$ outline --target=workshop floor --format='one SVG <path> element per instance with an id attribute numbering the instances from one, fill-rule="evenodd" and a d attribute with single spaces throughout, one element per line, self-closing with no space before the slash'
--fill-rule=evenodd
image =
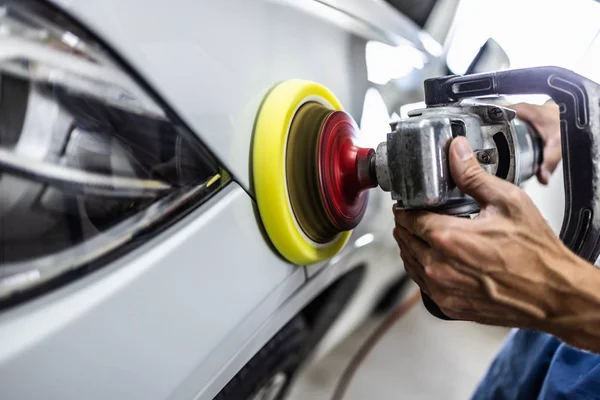
<path id="1" fill-rule="evenodd" d="M 420 303 L 392 328 L 367 358 L 358 371 L 343 400 L 379 400 L 396 399 L 427 400 L 435 399 L 456 400 L 468 399 L 508 333 L 507 329 L 483 326 L 464 322 L 444 322 L 431 317 Z M 378 321 L 370 321 L 337 347 L 326 357 L 302 373 L 289 396 L 289 400 L 324 400 L 330 398 L 335 384 L 350 359 L 367 336 L 376 326 Z"/>

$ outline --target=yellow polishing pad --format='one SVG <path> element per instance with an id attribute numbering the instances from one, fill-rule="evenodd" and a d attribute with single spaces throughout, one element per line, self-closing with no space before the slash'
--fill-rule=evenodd
<path id="1" fill-rule="evenodd" d="M 333 110 L 343 110 L 340 102 L 328 89 L 316 83 L 302 80 L 290 80 L 279 84 L 270 91 L 264 100 L 256 120 L 253 144 L 253 171 L 254 189 L 260 215 L 270 240 L 283 257 L 293 263 L 300 265 L 312 264 L 332 257 L 342 249 L 349 239 L 351 231 L 342 232 L 326 243 L 316 243 L 307 236 L 300 227 L 291 205 L 288 189 L 289 184 L 303 185 L 303 182 L 286 182 L 286 153 L 295 149 L 288 149 L 287 145 L 290 128 L 294 117 L 300 107 L 309 102 L 316 102 Z"/>

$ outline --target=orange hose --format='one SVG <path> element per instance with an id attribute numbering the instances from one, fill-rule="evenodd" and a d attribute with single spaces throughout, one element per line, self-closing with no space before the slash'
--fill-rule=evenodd
<path id="1" fill-rule="evenodd" d="M 353 377 L 360 366 L 375 346 L 393 325 L 405 315 L 419 300 L 421 295 L 418 289 L 415 294 L 410 297 L 393 311 L 389 316 L 387 316 L 377 328 L 368 338 L 359 349 L 346 367 L 336 386 L 331 400 L 342 400 Z"/>

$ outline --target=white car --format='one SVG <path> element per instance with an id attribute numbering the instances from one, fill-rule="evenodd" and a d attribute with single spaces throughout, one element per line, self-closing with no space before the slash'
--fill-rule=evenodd
<path id="1" fill-rule="evenodd" d="M 388 122 L 406 104 L 421 101 L 423 79 L 447 73 L 440 44 L 418 24 L 396 9 L 416 2 L 371 0 L 71 0 L 0 2 L 0 398 L 8 400 L 45 399 L 281 399 L 298 366 L 323 354 L 368 317 L 404 274 L 391 233 L 393 225 L 389 194 L 373 190 L 365 217 L 343 249 L 331 259 L 309 265 L 295 265 L 282 258 L 265 233 L 255 202 L 250 164 L 253 128 L 263 97 L 276 83 L 294 78 L 315 82 L 333 92 L 362 129 L 361 141 L 372 146 L 385 138 Z M 423 26 L 436 1 L 429 1 L 414 20 Z M 436 13 L 439 24 L 446 24 L 452 13 Z"/>

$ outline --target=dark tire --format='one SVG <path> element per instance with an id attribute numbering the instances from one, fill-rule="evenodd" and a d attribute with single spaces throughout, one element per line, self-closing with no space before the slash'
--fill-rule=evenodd
<path id="1" fill-rule="evenodd" d="M 279 400 L 283 398 L 288 390 L 294 374 L 302 362 L 302 351 L 308 336 L 308 331 L 303 318 L 299 316 L 293 319 L 276 334 L 239 372 L 219 393 L 213 400 L 243 400 L 258 399 Z"/>
<path id="2" fill-rule="evenodd" d="M 316 299 L 302 311 L 310 331 L 310 335 L 305 344 L 304 354 L 306 358 L 310 357 L 312 352 L 337 320 L 353 297 L 363 280 L 366 271 L 364 266 L 360 266 L 353 269 L 341 277 Z"/>

